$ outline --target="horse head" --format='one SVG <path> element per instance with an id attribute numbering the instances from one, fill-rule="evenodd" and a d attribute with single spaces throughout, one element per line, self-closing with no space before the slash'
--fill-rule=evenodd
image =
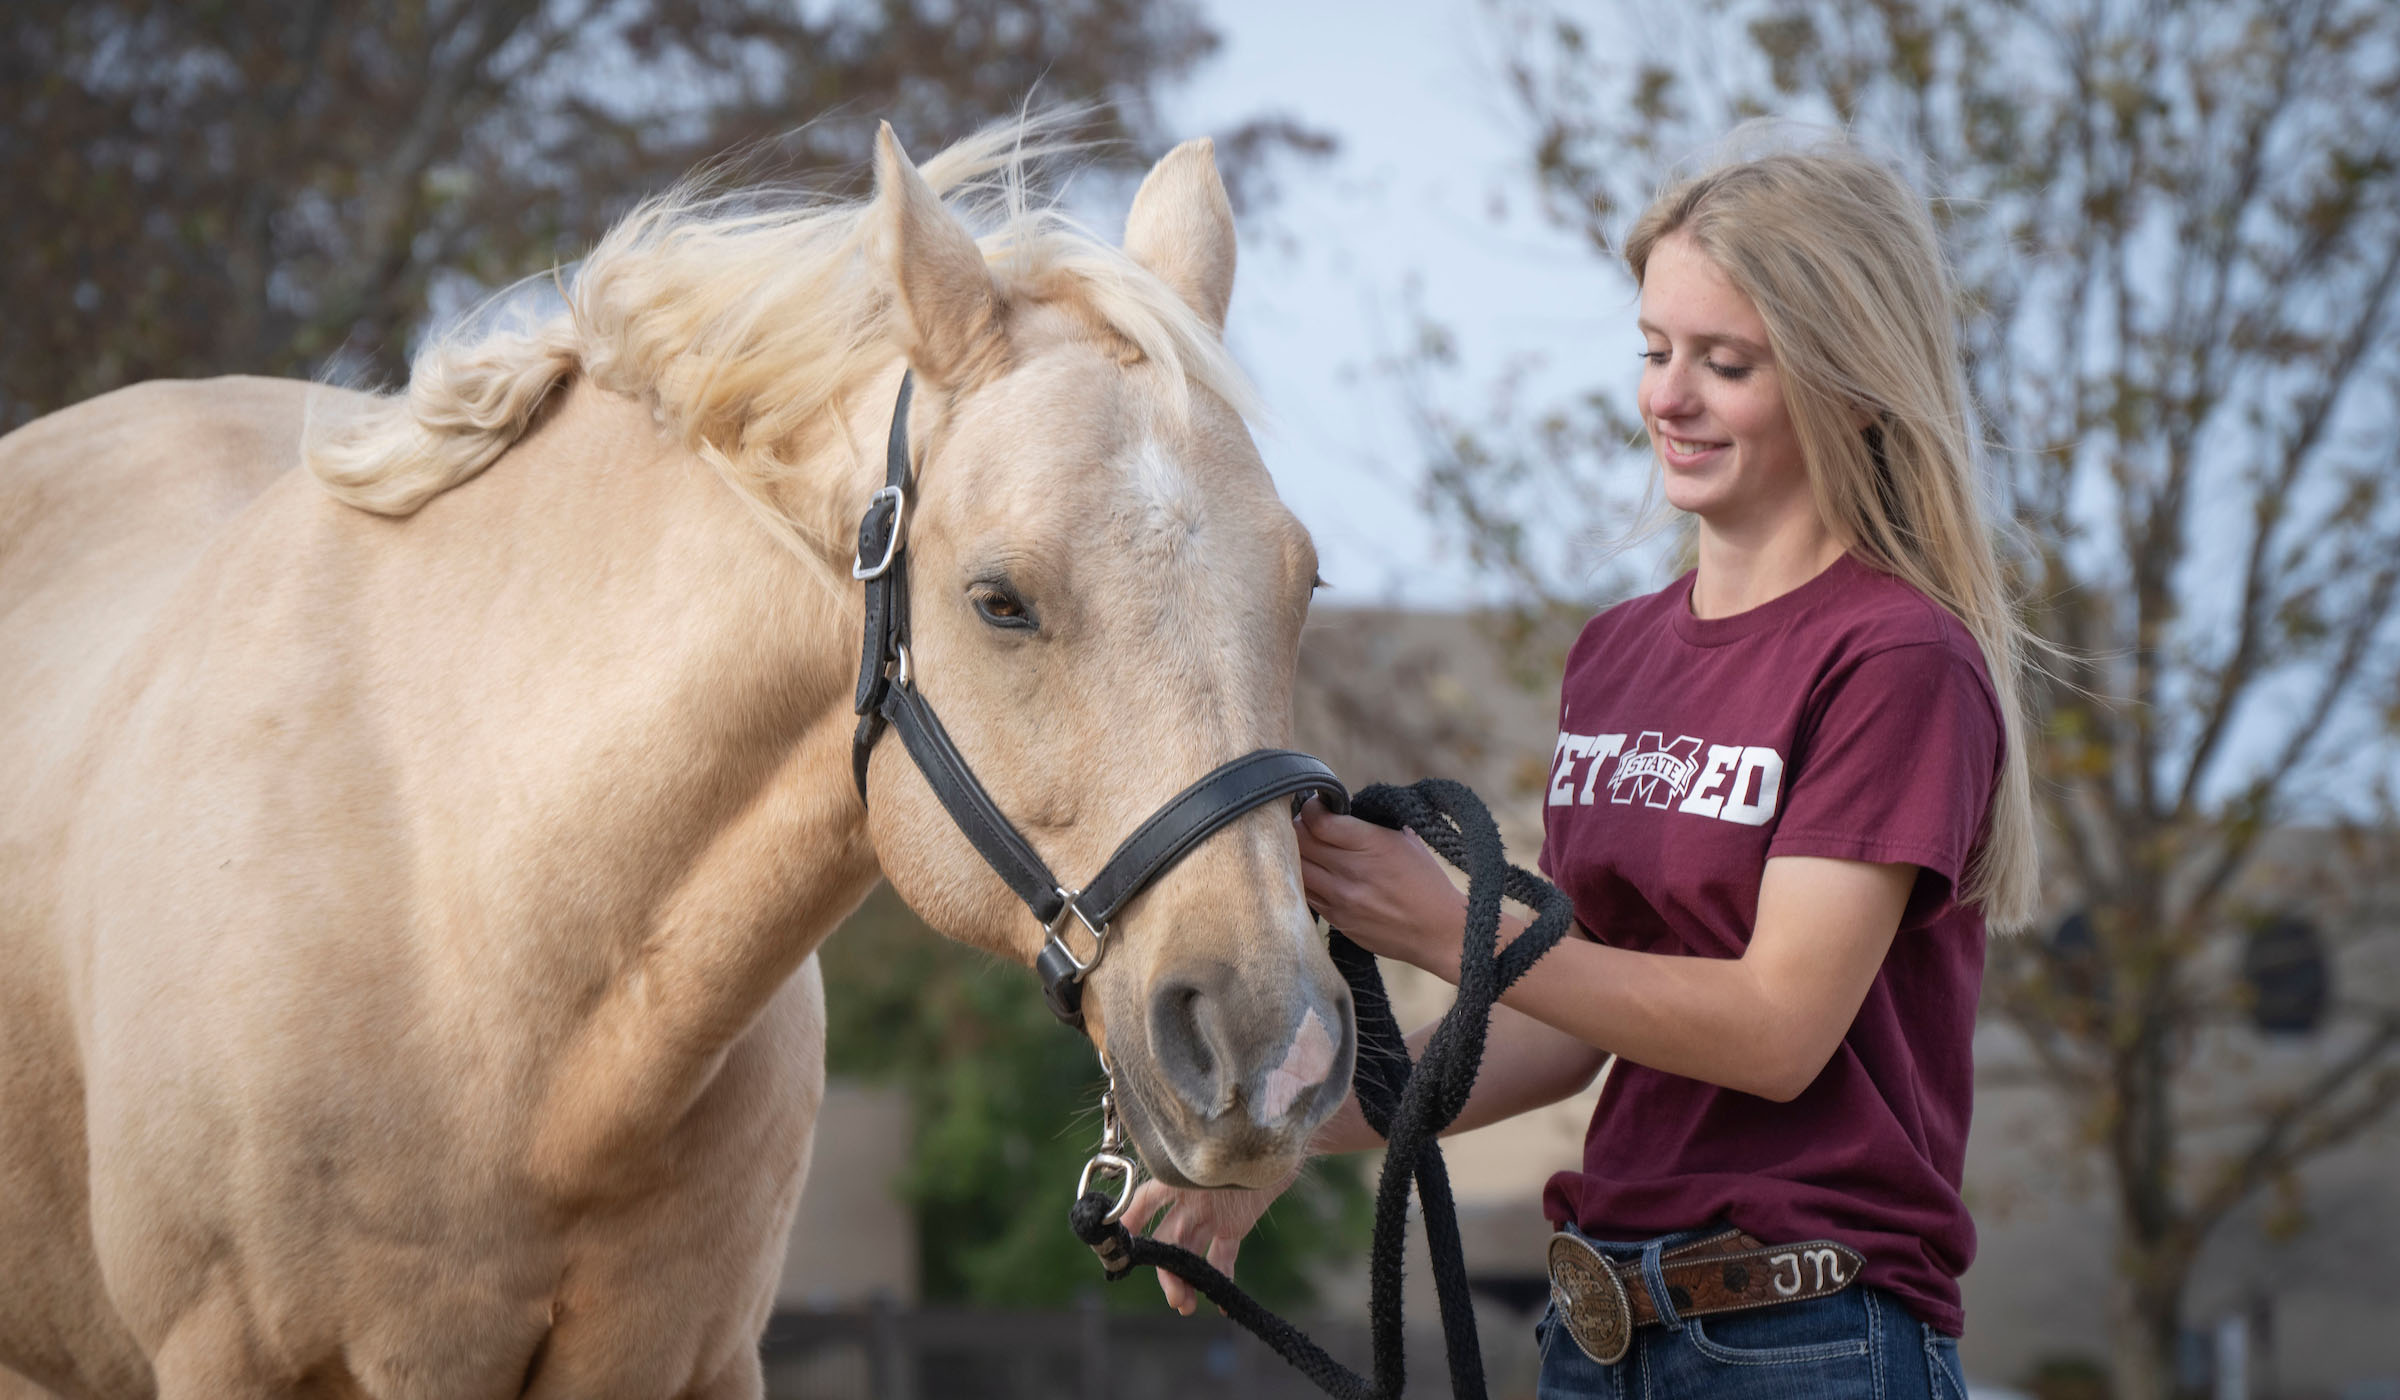
<path id="1" fill-rule="evenodd" d="M 1118 842 L 1191 781 L 1240 753 L 1288 744 L 1297 647 L 1316 577 L 1310 537 L 1277 496 L 1243 423 L 1241 386 L 1220 342 L 1236 264 L 1233 218 L 1207 142 L 1186 143 L 1158 162 L 1135 196 L 1122 249 L 1019 259 L 1005 241 L 982 248 L 885 131 L 878 138 L 873 244 L 891 293 L 894 329 L 916 385 L 902 428 L 916 453 L 906 529 L 912 679 L 996 804 L 1052 869 L 1073 881 L 1099 869 Z M 1258 1186 L 1280 1178 L 1344 1095 L 1354 1044 L 1352 1004 L 1305 907 L 1288 806 L 1257 806 L 1205 841 L 1121 909 L 1083 989 L 1084 1028 L 1112 1073 L 1124 1117 L 1152 1173 L 1176 1184 Z M 874 748 L 867 772 L 870 839 L 887 879 L 914 909 L 945 934 L 1031 965 L 1049 934 L 985 862 L 899 743 Z"/>

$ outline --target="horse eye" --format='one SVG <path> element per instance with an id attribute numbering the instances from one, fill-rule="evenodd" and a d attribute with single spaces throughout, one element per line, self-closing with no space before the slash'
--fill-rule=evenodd
<path id="1" fill-rule="evenodd" d="M 971 596 L 974 606 L 985 622 L 997 627 L 1031 630 L 1038 625 L 1028 605 L 1010 590 L 986 585 L 974 590 Z"/>
<path id="2" fill-rule="evenodd" d="M 1312 574 L 1311 593 L 1325 588 L 1329 586 L 1320 574 Z"/>

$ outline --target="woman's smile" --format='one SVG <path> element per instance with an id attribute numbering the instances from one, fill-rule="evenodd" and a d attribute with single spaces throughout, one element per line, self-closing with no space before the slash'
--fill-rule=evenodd
<path id="1" fill-rule="evenodd" d="M 1661 445 L 1662 454 L 1671 469 L 1686 470 L 1699 466 L 1704 460 L 1729 447 L 1731 443 L 1683 439 L 1654 428 L 1654 436 Z"/>

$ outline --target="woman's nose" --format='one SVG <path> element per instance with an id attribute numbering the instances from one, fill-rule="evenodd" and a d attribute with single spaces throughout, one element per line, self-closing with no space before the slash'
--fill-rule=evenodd
<path id="1" fill-rule="evenodd" d="M 1649 398 L 1652 415 L 1663 420 L 1687 416 L 1697 409 L 1697 398 L 1689 375 L 1678 365 L 1671 363 L 1654 369 Z"/>

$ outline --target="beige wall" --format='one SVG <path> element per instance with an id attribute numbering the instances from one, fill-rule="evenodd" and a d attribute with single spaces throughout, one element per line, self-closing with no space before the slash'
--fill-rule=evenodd
<path id="1" fill-rule="evenodd" d="M 2018 1059 L 2011 1031 L 1987 1024 L 1976 1040 L 1981 1086 L 1969 1148 L 1966 1193 L 1980 1233 L 1978 1259 L 1963 1280 L 1969 1327 L 1960 1350 L 1971 1375 L 2011 1381 L 2044 1356 L 2106 1357 L 2114 1218 L 2095 1164 L 2069 1142 L 2072 1125 L 2048 1091 L 2009 1082 Z M 2275 1367 L 2283 1394 L 2317 1395 L 2374 1377 L 2400 1381 L 2400 1132 L 2387 1131 L 2317 1160 L 2281 1201 L 2298 1209 L 2271 1217 L 2272 1200 L 2230 1219 L 2194 1271 L 2186 1318 L 2195 1329 L 2248 1310 L 2255 1296 L 2272 1299 Z M 2317 1063 L 2327 1047 L 2306 1039 L 2268 1047 L 2255 1058 Z"/>
<path id="2" fill-rule="evenodd" d="M 880 1295 L 902 1304 L 918 1298 L 917 1241 L 913 1217 L 889 1189 L 907 1165 L 911 1136 L 910 1110 L 905 1093 L 836 1078 L 829 1081 L 816 1133 L 811 1167 L 791 1236 L 776 1302 L 783 1309 L 825 1309 L 860 1305 Z"/>

